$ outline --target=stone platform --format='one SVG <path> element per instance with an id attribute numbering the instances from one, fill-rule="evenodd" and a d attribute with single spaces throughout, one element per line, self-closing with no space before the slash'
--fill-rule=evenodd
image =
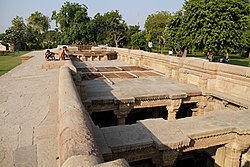
<path id="1" fill-rule="evenodd" d="M 18 66 L 14 69 L 0 77 L 0 167 L 11 167 L 15 166 L 22 167 L 45 167 L 49 166 L 53 167 L 57 166 L 57 159 L 58 155 L 57 144 L 57 122 L 58 100 L 58 69 L 47 71 L 41 68 L 41 65 L 44 60 L 44 51 L 38 51 L 34 52 L 30 52 L 24 56 L 28 57 L 34 57 L 24 63 Z"/>
<path id="2" fill-rule="evenodd" d="M 237 141 L 238 142 L 234 149 L 242 150 L 247 149 L 250 143 L 249 137 L 250 131 L 250 110 L 232 111 L 233 110 L 214 111 L 209 113 L 204 116 L 200 116 L 172 121 L 167 121 L 160 118 L 158 119 L 152 119 L 144 120 L 132 125 L 128 125 L 102 128 L 100 129 L 96 128 L 95 131 L 97 143 L 99 144 L 104 157 L 107 161 L 110 160 L 122 157 L 130 162 L 137 161 L 149 158 L 150 159 L 154 159 L 156 155 L 162 156 L 162 152 L 172 150 L 180 153 L 194 150 L 207 149 L 210 147 L 219 146 Z M 215 155 L 215 159 L 217 162 L 219 154 Z M 234 160 L 239 162 L 239 156 Z M 171 157 L 175 160 L 178 157 Z"/>

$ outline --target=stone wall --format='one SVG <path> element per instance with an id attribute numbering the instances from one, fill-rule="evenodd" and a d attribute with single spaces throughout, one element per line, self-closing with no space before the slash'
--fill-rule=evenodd
<path id="1" fill-rule="evenodd" d="M 96 166 L 94 165 L 109 167 L 109 166 L 116 167 L 114 166 L 124 167 L 128 166 L 127 162 L 123 159 L 118 160 L 106 163 L 102 163 L 103 159 L 101 154 L 96 144 L 93 134 L 93 123 L 90 117 L 85 108 L 82 104 L 72 77 L 70 68 L 65 65 L 60 68 L 59 81 L 59 100 L 58 123 L 58 142 L 60 166 L 65 167 Z"/>
<path id="2" fill-rule="evenodd" d="M 178 80 L 183 83 L 187 83 L 196 85 L 201 88 L 205 92 L 213 92 L 215 91 L 224 93 L 231 96 L 246 100 L 248 100 L 250 93 L 250 68 L 246 67 L 232 65 L 221 63 L 214 62 L 210 62 L 204 59 L 196 58 L 186 58 L 170 56 L 138 50 L 133 50 L 122 48 L 109 48 L 109 50 L 116 51 L 118 54 L 118 60 L 124 61 L 132 64 L 137 65 L 149 67 L 157 71 L 164 73 L 167 77 L 174 78 Z"/>

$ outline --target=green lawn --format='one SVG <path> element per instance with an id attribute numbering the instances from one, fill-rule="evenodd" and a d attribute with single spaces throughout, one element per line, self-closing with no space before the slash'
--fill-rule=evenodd
<path id="1" fill-rule="evenodd" d="M 229 55 L 229 62 L 227 64 L 237 65 L 242 66 L 250 67 L 250 58 L 244 58 L 236 54 L 233 54 Z M 200 52 L 195 52 L 197 53 L 189 54 L 188 53 L 187 57 L 194 57 L 206 59 L 206 55 L 205 54 Z M 168 55 L 168 51 L 167 50 L 163 50 L 163 54 Z M 158 50 L 151 50 L 156 53 L 160 53 L 160 51 Z M 220 56 L 215 56 L 214 58 L 218 60 L 219 60 Z M 173 56 L 175 56 L 174 54 Z"/>
<path id="2" fill-rule="evenodd" d="M 19 57 L 20 56 L 29 52 L 30 51 L 19 51 L 21 52 L 10 53 L 4 54 L 6 55 L 1 55 L 0 58 L 0 76 L 9 71 L 21 63 L 21 61 Z"/>
<path id="3" fill-rule="evenodd" d="M 250 67 L 250 59 L 248 58 L 244 58 L 238 55 L 232 54 L 233 55 L 229 55 L 229 62 L 225 64 L 229 64 L 243 66 Z M 207 57 L 203 54 L 199 53 L 195 54 L 188 54 L 188 57 L 196 57 L 205 59 Z M 218 60 L 220 59 L 220 56 L 215 56 L 214 58 Z"/>

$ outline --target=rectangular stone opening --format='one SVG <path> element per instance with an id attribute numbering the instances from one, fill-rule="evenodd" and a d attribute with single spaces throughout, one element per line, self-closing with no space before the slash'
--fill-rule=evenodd
<path id="1" fill-rule="evenodd" d="M 93 112 L 91 115 L 92 121 L 93 119 L 94 124 L 100 127 L 104 127 L 115 126 L 117 125 L 117 121 L 116 117 L 113 112 L 114 111 L 106 111 L 102 112 Z"/>
<path id="2" fill-rule="evenodd" d="M 177 113 L 176 114 L 176 119 L 184 118 L 187 117 L 191 117 L 193 112 L 192 110 L 196 108 L 197 108 L 196 105 L 196 103 L 188 103 L 186 104 L 181 104 L 181 105 Z"/>
<path id="3" fill-rule="evenodd" d="M 146 108 L 136 109 L 132 109 L 128 115 L 128 117 L 126 119 L 126 124 L 132 124 L 136 123 L 136 121 L 152 118 L 160 118 L 167 119 L 167 114 L 166 107 L 155 107 L 151 108 Z"/>
<path id="4" fill-rule="evenodd" d="M 146 160 L 142 160 L 129 163 L 130 167 L 156 167 L 156 165 L 152 163 L 152 160 L 150 159 L 144 159 Z"/>

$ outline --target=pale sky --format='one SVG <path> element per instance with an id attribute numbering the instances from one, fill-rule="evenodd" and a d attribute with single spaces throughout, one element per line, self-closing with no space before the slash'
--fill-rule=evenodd
<path id="1" fill-rule="evenodd" d="M 71 0 L 68 2 L 77 2 L 80 4 L 85 4 L 88 8 L 88 16 L 92 17 L 98 12 L 102 14 L 108 11 L 115 10 L 119 10 L 120 14 L 122 14 L 123 18 L 128 25 L 137 25 L 139 21 L 142 30 L 143 29 L 144 23 L 148 15 L 154 13 L 158 11 L 166 11 L 175 12 L 181 9 L 183 4 L 185 0 L 125 0 Z M 58 12 L 66 0 L 0 0 L 0 33 L 4 33 L 7 28 L 11 26 L 11 21 L 15 16 L 20 16 L 26 19 L 35 11 L 39 11 L 46 15 L 50 17 L 53 10 L 55 10 Z M 54 28 L 54 24 L 52 24 L 52 28 Z"/>

